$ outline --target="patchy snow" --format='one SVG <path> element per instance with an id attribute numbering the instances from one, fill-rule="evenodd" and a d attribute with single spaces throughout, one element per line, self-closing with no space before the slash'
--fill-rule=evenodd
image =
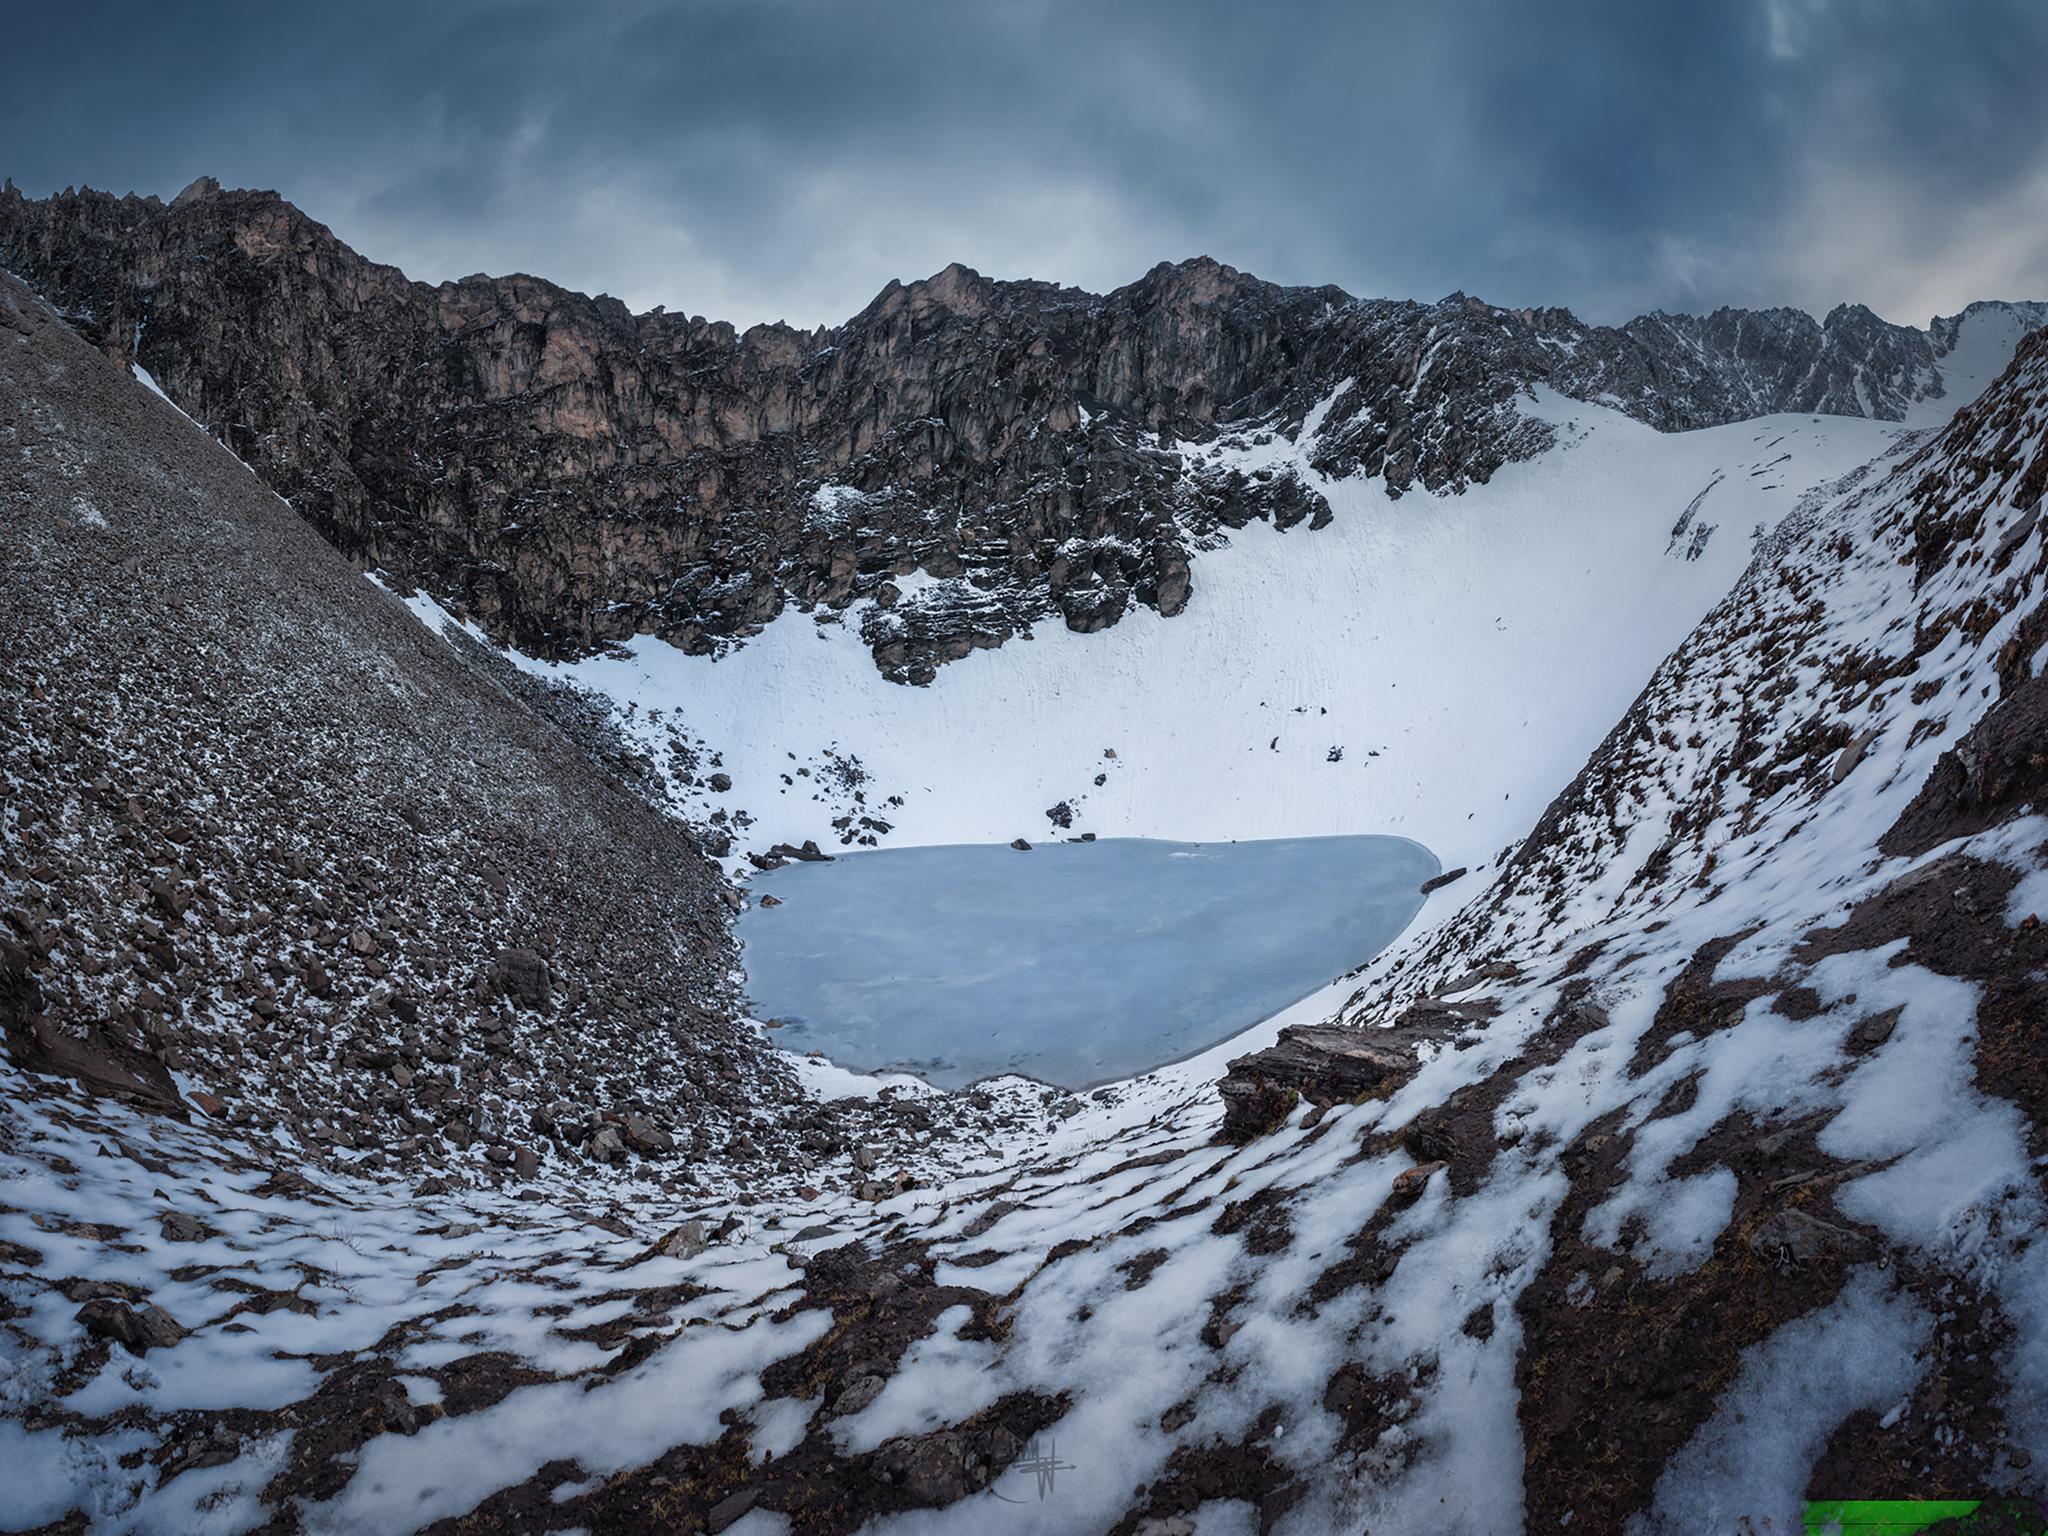
<path id="1" fill-rule="evenodd" d="M 1919 1355 L 1929 1329 L 1925 1310 L 1875 1269 L 1863 1269 L 1852 1277 L 1835 1303 L 1819 1314 L 1792 1322 L 1747 1353 L 1740 1372 L 1709 1422 L 1670 1465 L 1657 1486 L 1654 1513 L 1631 1523 L 1631 1533 L 1673 1530 L 1730 1531 L 1771 1529 L 1802 1507 L 1811 1465 L 1835 1426 L 1855 1410 L 1881 1407 L 1911 1389 L 1923 1370 Z"/>
<path id="2" fill-rule="evenodd" d="M 686 1330 L 648 1361 L 594 1390 L 582 1383 L 529 1387 L 494 1407 L 461 1418 L 441 1419 L 412 1437 L 384 1436 L 366 1449 L 359 1469 L 339 1498 L 307 1509 L 306 1529 L 338 1533 L 400 1529 L 461 1513 L 546 1460 L 571 1457 L 590 1473 L 602 1475 L 645 1463 L 675 1444 L 713 1440 L 721 1433 L 720 1414 L 758 1401 L 760 1369 L 821 1336 L 830 1321 L 825 1314 L 810 1311 L 787 1323 L 758 1320 L 736 1329 L 710 1325 Z"/>
<path id="3" fill-rule="evenodd" d="M 0 1516 L 16 1529 L 56 1522 L 74 1506 L 76 1484 L 91 1474 L 80 1464 L 91 1459 L 89 1451 L 54 1430 L 32 1433 L 15 1420 L 0 1418 L 0 1465 L 7 1467 L 7 1492 Z M 0 1403 L 13 1397 L 8 1380 L 0 1376 Z"/>
<path id="4" fill-rule="evenodd" d="M 159 385 L 152 374 L 137 361 L 131 364 L 131 370 L 136 378 L 145 388 L 177 409 L 181 415 L 185 414 Z"/>
<path id="5" fill-rule="evenodd" d="M 416 590 L 408 595 L 399 593 L 381 573 L 366 572 L 366 579 L 398 600 L 437 636 L 451 629 L 480 645 L 489 646 L 491 642 L 483 630 L 472 622 L 460 618 L 442 606 L 424 591 Z"/>
<path id="6" fill-rule="evenodd" d="M 817 527 L 832 530 L 846 528 L 851 520 L 857 518 L 867 498 L 865 493 L 854 487 L 829 482 L 818 485 L 811 499 Z"/>
<path id="7" fill-rule="evenodd" d="M 161 386 L 150 372 L 137 361 L 131 360 L 129 367 L 137 382 L 162 401 L 197 430 L 204 434 L 254 478 L 261 479 L 255 470 L 223 441 L 210 432 L 205 426 L 176 403 Z M 283 497 L 275 497 L 280 504 L 290 506 Z"/>

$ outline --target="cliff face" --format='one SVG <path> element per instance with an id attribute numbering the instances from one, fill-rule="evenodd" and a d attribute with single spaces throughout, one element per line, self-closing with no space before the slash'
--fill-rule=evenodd
<path id="1" fill-rule="evenodd" d="M 843 607 L 864 596 L 863 632 L 890 677 L 924 682 L 938 665 L 1055 616 L 1077 631 L 1104 628 L 1140 604 L 1174 615 L 1191 599 L 1190 553 L 1223 526 L 1329 517 L 1321 497 L 1284 471 L 1259 478 L 1189 465 L 1174 443 L 1293 428 L 1328 400 L 1317 468 L 1384 477 L 1389 492 L 1457 490 L 1549 445 L 1548 429 L 1516 412 L 1516 395 L 1537 381 L 1671 430 L 1788 409 L 1897 416 L 1941 386 L 1934 364 L 1946 341 L 1845 307 L 1820 324 L 1795 311 L 1644 318 L 1620 330 L 1587 327 L 1563 310 L 1505 311 L 1459 295 L 1436 304 L 1354 300 L 1336 288 L 1282 289 L 1204 259 L 1160 268 L 1106 297 L 1040 283 L 991 281 L 958 265 L 910 286 L 893 283 L 845 325 L 813 333 L 644 313 L 521 275 L 426 286 L 360 256 L 274 193 L 223 190 L 202 180 L 172 202 L 83 191 L 37 201 L 0 191 L 0 263 L 29 280 L 111 356 L 136 361 L 354 560 L 426 588 L 522 649 L 564 656 L 649 631 L 697 653 L 756 631 L 786 605 Z M 895 580 L 919 571 L 949 580 L 905 595 Z"/>

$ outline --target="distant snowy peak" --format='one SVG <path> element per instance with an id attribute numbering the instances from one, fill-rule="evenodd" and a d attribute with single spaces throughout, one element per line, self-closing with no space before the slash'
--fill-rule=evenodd
<path id="1" fill-rule="evenodd" d="M 1944 384 L 1948 408 L 1933 416 L 1933 425 L 1946 420 L 1949 413 L 1975 400 L 2010 364 L 2018 347 L 2029 335 L 2048 326 L 2048 301 L 1977 301 L 1955 316 L 1935 318 L 1928 329 Z M 1909 413 L 1909 419 L 1918 423 L 1923 417 Z"/>
<path id="2" fill-rule="evenodd" d="M 1775 412 L 1859 415 L 1881 420 L 1922 423 L 1930 419 L 1922 402 L 1944 401 L 1938 420 L 1968 401 L 2004 366 L 2021 336 L 2048 323 L 2048 304 L 1985 300 L 1952 317 L 1937 318 L 1924 330 L 1890 324 L 1861 304 L 1838 306 L 1820 323 L 1800 310 L 1741 311 L 1724 309 L 1704 318 L 1656 314 L 1631 321 L 1624 331 L 1655 359 L 1664 376 L 1657 395 L 1668 419 L 1658 420 L 1654 411 L 1639 414 L 1659 427 L 1687 427 Z"/>
<path id="3" fill-rule="evenodd" d="M 1943 392 L 1932 346 L 1926 334 L 1886 323 L 1863 305 L 1842 305 L 1820 322 L 1799 310 L 1740 311 L 1724 309 L 1706 317 L 1653 315 L 1633 320 L 1624 332 L 1645 351 L 1655 378 L 1648 390 L 1646 418 L 1661 426 L 1688 427 L 1757 414 L 1790 411 L 1902 420 L 1912 404 Z"/>
<path id="4" fill-rule="evenodd" d="M 1321 371 L 1316 383 L 1326 387 L 1345 377 L 1361 385 L 1323 434 L 1331 455 L 1350 451 L 1368 473 L 1383 473 L 1396 492 L 1414 478 L 1436 490 L 1490 474 L 1489 451 L 1464 436 L 1440 431 L 1438 450 L 1394 429 L 1424 404 L 1445 428 L 1472 426 L 1481 414 L 1500 417 L 1506 391 L 1541 383 L 1571 398 L 1609 406 L 1662 431 L 1689 430 L 1778 413 L 1845 415 L 1920 425 L 1938 422 L 1975 395 L 2003 366 L 2020 337 L 2048 322 L 2048 303 L 1983 302 L 1922 329 L 1890 324 L 1862 305 L 1840 305 L 1822 321 L 1796 309 L 1719 310 L 1707 316 L 1649 314 L 1616 328 L 1586 325 L 1565 309 L 1509 310 L 1456 294 L 1432 307 L 1381 301 L 1356 304 L 1325 321 L 1341 361 Z M 1524 437 L 1501 443 L 1510 458 L 1527 456 Z"/>
<path id="5" fill-rule="evenodd" d="M 1935 318 L 1927 329 L 1938 357 L 1946 358 L 1962 346 L 1966 329 L 1981 324 L 1994 330 L 2004 351 L 2009 355 L 2021 337 L 2048 324 L 2048 301 L 1981 300 L 1973 302 L 1957 315 Z"/>

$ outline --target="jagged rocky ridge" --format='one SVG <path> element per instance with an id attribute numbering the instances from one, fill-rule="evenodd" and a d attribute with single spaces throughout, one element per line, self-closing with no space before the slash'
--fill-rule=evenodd
<path id="1" fill-rule="evenodd" d="M 1193 594 L 1191 558 L 1225 526 L 1328 519 L 1322 497 L 1286 471 L 1248 475 L 1190 461 L 1175 444 L 1294 430 L 1328 401 L 1315 469 L 1382 477 L 1389 491 L 1454 491 L 1549 446 L 1551 430 L 1516 409 L 1519 394 L 1537 383 L 1673 431 L 1787 409 L 1895 418 L 1942 387 L 1935 365 L 1954 340 L 1954 321 L 1915 331 L 1846 305 L 1821 322 L 1794 310 L 1643 317 L 1619 329 L 1587 326 L 1562 309 L 1504 310 L 1458 294 L 1434 305 L 1275 286 L 1205 259 L 1163 266 L 1106 297 L 1034 282 L 994 282 L 962 267 L 885 291 L 847 324 L 815 332 L 627 310 L 523 275 L 425 286 L 364 258 L 272 192 L 225 191 L 203 179 L 172 202 L 84 191 L 35 200 L 0 191 L 0 263 L 24 276 L 113 357 L 135 359 L 357 563 L 423 587 L 503 640 L 540 655 L 569 656 L 646 632 L 699 652 L 755 632 L 786 606 L 862 607 L 863 634 L 888 677 L 925 682 L 939 665 L 1053 619 L 1083 632 L 1113 624 L 1136 604 L 1177 614 Z"/>

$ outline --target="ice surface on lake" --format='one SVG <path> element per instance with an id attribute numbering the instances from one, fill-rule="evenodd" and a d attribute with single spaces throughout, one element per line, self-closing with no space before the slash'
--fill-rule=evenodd
<path id="1" fill-rule="evenodd" d="M 1402 931 L 1421 905 L 1420 884 L 1440 869 L 1430 851 L 1402 837 L 1344 836 L 1198 844 L 1142 839 L 1046 844 L 1024 853 L 1003 845 L 934 846 L 855 853 L 829 863 L 795 864 L 756 878 L 756 893 L 780 897 L 781 906 L 751 908 L 740 921 L 750 992 L 759 1018 L 784 1020 L 776 1043 L 866 1070 L 908 1070 L 949 1088 L 1010 1071 L 1075 1088 L 1131 1076 L 1218 1043 L 1372 957 Z"/>

